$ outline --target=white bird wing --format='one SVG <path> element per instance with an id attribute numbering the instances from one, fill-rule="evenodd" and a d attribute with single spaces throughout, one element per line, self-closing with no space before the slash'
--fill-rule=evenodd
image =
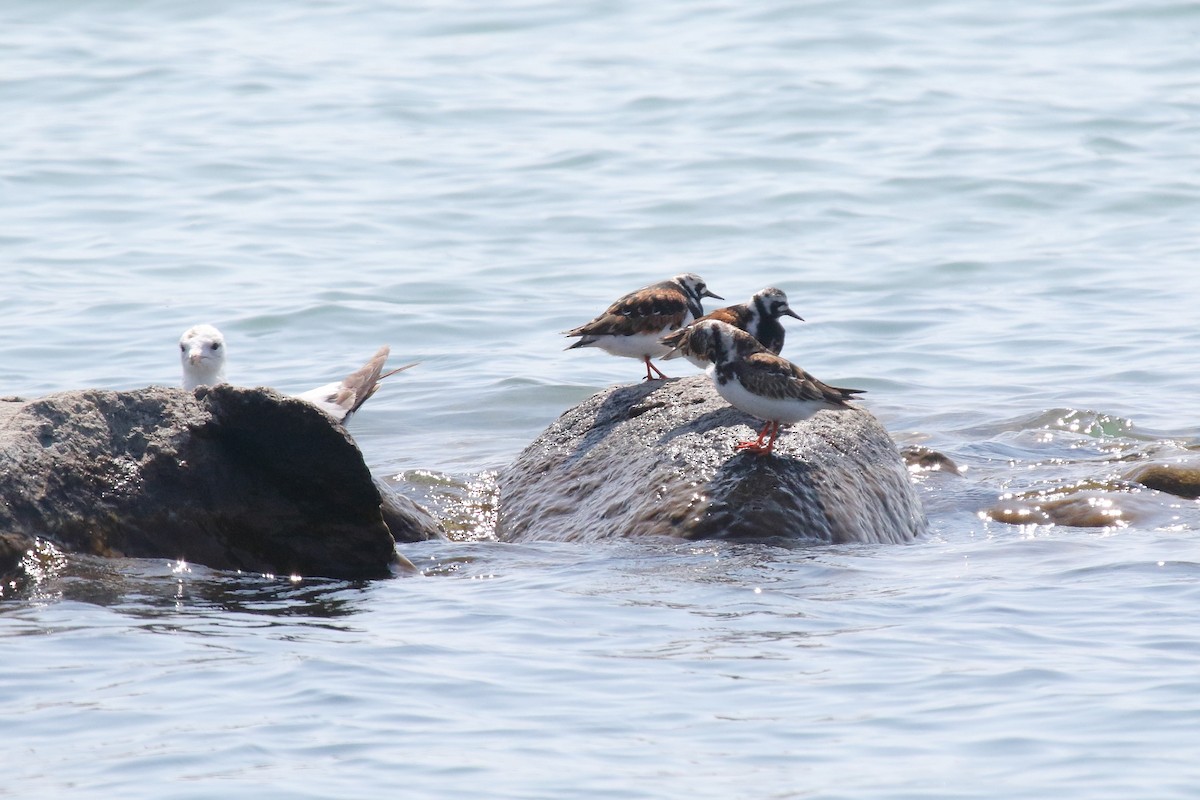
<path id="1" fill-rule="evenodd" d="M 371 359 L 356 371 L 340 381 L 326 384 L 293 396 L 313 404 L 320 408 L 339 422 L 344 423 L 348 417 L 356 411 L 378 390 L 380 380 L 415 366 L 418 362 L 411 363 L 384 373 L 383 368 L 390 353 L 390 348 L 385 345 L 379 349 Z"/>

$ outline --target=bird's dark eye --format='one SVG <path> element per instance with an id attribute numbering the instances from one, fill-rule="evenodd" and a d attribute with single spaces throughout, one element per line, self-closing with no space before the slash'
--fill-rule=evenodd
<path id="1" fill-rule="evenodd" d="M 220 349 L 221 345 L 222 344 L 218 342 L 214 342 L 211 346 L 211 349 L 215 351 Z"/>
<path id="2" fill-rule="evenodd" d="M 180 348 L 181 352 L 185 352 L 187 351 L 187 347 L 184 343 L 180 343 Z"/>

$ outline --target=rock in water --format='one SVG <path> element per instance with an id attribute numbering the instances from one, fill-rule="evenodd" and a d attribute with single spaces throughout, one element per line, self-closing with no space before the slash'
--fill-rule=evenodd
<path id="1" fill-rule="evenodd" d="M 22 574 L 21 563 L 26 553 L 34 547 L 35 543 L 33 539 L 19 534 L 8 532 L 0 532 L 0 597 L 6 596 L 11 589 L 15 588 Z"/>
<path id="2" fill-rule="evenodd" d="M 783 431 L 771 456 L 734 452 L 736 442 L 755 437 L 762 423 L 730 406 L 716 394 L 707 376 L 618 387 L 597 394 L 558 418 L 500 477 L 499 537 L 508 540 L 593 540 L 616 536 L 660 534 L 690 539 L 716 538 L 776 542 L 907 542 L 924 530 L 925 516 L 902 459 L 888 433 L 866 410 L 824 411 Z"/>
<path id="3" fill-rule="evenodd" d="M 77 391 L 60 393 L 20 405 L 0 401 L 0 530 L 29 537 L 42 536 L 68 551 L 107 555 L 180 559 L 221 569 L 350 578 L 387 576 L 402 561 L 380 507 L 383 500 L 352 438 L 313 405 L 269 391 L 222 385 L 190 392 L 161 386 L 133 391 Z M 412 522 L 412 529 L 396 531 L 396 537 L 408 541 L 437 535 L 418 514 L 407 518 L 389 503 L 388 521 L 394 525 Z"/>

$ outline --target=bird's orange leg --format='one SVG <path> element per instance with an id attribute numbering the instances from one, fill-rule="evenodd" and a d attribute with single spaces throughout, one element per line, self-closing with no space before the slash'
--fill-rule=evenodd
<path id="1" fill-rule="evenodd" d="M 775 442 L 780 430 L 780 422 L 774 422 L 770 437 L 764 449 L 758 451 L 761 456 L 772 452 Z"/>
<path id="2" fill-rule="evenodd" d="M 737 444 L 735 449 L 740 450 L 746 450 L 757 453 L 762 452 L 764 445 L 764 440 L 774 423 L 768 421 L 759 432 L 758 437 L 756 441 L 744 441 Z"/>
<path id="3" fill-rule="evenodd" d="M 650 356 L 645 356 L 644 360 L 647 370 L 645 380 L 652 380 L 656 379 L 656 376 L 651 373 L 652 369 L 657 375 L 657 379 L 666 379 L 669 377 L 655 366 L 651 362 Z"/>

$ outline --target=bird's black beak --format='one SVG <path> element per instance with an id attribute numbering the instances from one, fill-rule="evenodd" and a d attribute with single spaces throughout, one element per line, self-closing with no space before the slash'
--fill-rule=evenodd
<path id="1" fill-rule="evenodd" d="M 701 296 L 724 300 L 725 298 L 712 292 L 706 288 Z"/>
<path id="2" fill-rule="evenodd" d="M 803 321 L 805 320 L 795 312 L 789 308 L 782 311 L 781 313 L 792 317 L 798 320 Z"/>

